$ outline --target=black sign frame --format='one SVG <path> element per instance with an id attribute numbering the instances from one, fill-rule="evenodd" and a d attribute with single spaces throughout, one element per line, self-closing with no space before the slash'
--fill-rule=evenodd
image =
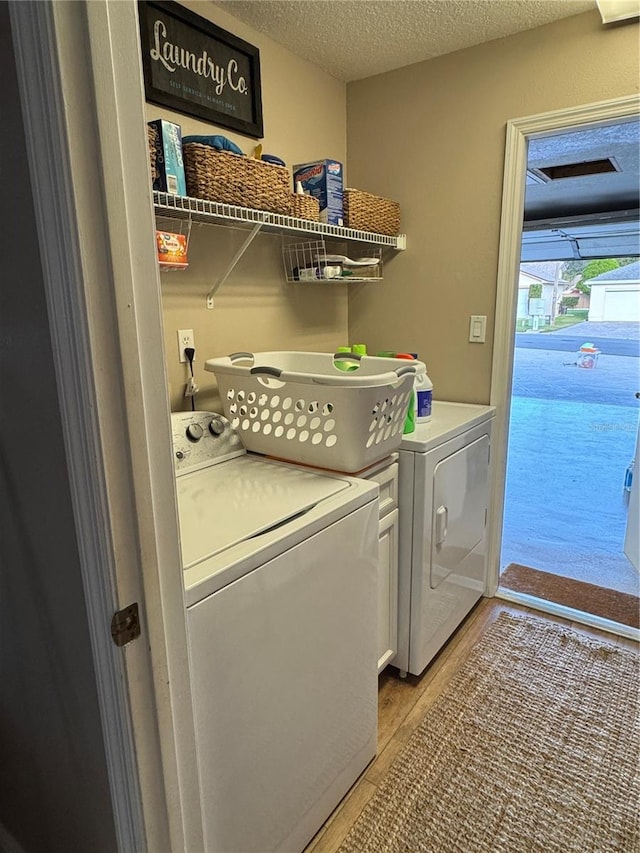
<path id="1" fill-rule="evenodd" d="M 259 49 L 171 0 L 139 0 L 138 8 L 146 100 L 151 102 L 257 139 L 263 138 L 263 124 Z M 154 73 L 166 73 L 152 66 L 152 51 L 157 49 L 153 18 L 159 15 L 162 21 L 177 26 L 183 39 L 190 29 L 199 44 L 193 52 L 195 58 L 207 65 L 207 57 L 215 63 L 216 48 L 223 51 L 228 60 L 226 65 L 219 65 L 218 71 L 226 81 L 223 98 L 216 90 L 216 83 L 205 76 L 203 80 L 198 79 L 199 72 L 192 73 L 193 83 L 198 89 L 188 89 L 194 94 L 175 94 L 154 84 Z M 244 118 L 234 114 L 239 104 L 248 106 L 249 118 Z M 240 74 L 234 79 L 229 71 L 229 67 L 246 70 L 246 76 Z M 201 49 L 205 37 L 206 53 Z M 160 60 L 166 69 L 170 63 Z"/>

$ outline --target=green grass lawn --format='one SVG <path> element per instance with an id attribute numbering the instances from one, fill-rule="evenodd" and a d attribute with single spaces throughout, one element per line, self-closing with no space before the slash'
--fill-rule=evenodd
<path id="1" fill-rule="evenodd" d="M 562 329 L 587 320 L 588 318 L 588 309 L 569 309 L 567 314 L 558 315 L 553 324 L 541 324 L 537 331 L 542 332 L 547 332 Z M 516 322 L 516 332 L 524 332 L 532 329 L 532 320 L 528 318 L 518 318 Z"/>
<path id="2" fill-rule="evenodd" d="M 552 331 L 568 327 L 584 321 L 586 317 L 572 315 L 566 314 L 568 315 L 559 315 L 555 320 L 553 324 L 547 324 L 539 328 L 539 331 L 543 332 L 548 331 Z"/>

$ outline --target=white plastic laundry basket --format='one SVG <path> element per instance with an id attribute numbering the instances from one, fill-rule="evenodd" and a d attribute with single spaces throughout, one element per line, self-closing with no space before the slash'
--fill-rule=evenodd
<path id="1" fill-rule="evenodd" d="M 215 373 L 225 414 L 239 431 L 248 450 L 299 463 L 354 473 L 381 459 L 398 448 L 416 375 L 421 376 L 427 371 L 423 362 L 337 353 L 264 352 L 260 353 L 238 353 L 205 361 L 205 369 Z"/>

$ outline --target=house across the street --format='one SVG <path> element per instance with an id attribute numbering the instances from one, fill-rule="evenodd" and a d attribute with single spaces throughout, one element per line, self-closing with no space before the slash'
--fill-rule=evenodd
<path id="1" fill-rule="evenodd" d="M 636 262 L 605 272 L 587 281 L 591 288 L 591 294 L 588 321 L 617 321 L 640 322 L 640 260 Z"/>
<path id="2" fill-rule="evenodd" d="M 560 280 L 556 287 L 556 268 L 560 264 L 554 262 L 529 263 L 521 264 L 518 285 L 517 318 L 519 326 L 523 325 L 535 329 L 540 325 L 551 322 L 558 312 L 557 304 L 562 294 L 562 288 L 566 283 Z M 554 299 L 556 303 L 556 309 L 554 312 Z"/>

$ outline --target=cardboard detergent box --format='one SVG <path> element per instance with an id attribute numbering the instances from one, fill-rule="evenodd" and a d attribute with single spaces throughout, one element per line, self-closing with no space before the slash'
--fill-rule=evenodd
<path id="1" fill-rule="evenodd" d="M 187 240 L 185 235 L 177 233 L 156 230 L 156 239 L 157 255 L 159 263 L 161 269 L 182 269 L 188 267 Z"/>
<path id="2" fill-rule="evenodd" d="M 295 193 L 298 182 L 302 184 L 303 190 L 318 200 L 320 208 L 320 221 L 328 224 L 343 225 L 343 165 L 337 161 L 327 159 L 310 163 L 295 165 L 293 169 L 293 184 Z"/>
<path id="3" fill-rule="evenodd" d="M 156 143 L 156 166 L 157 176 L 153 183 L 153 189 L 159 191 L 186 197 L 186 180 L 183 160 L 181 126 L 165 120 L 158 119 L 147 124 L 157 130 Z"/>

